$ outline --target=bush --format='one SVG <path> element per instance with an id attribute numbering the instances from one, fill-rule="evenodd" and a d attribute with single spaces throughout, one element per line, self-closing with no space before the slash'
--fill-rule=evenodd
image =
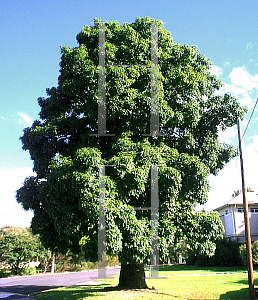
<path id="1" fill-rule="evenodd" d="M 189 265 L 212 266 L 223 266 L 227 267 L 234 266 L 243 266 L 242 255 L 240 255 L 239 244 L 238 242 L 227 238 L 224 238 L 219 240 L 216 243 L 216 247 L 215 254 L 211 257 L 205 256 L 192 251 L 189 252 L 188 258 L 186 262 Z"/>
<path id="2" fill-rule="evenodd" d="M 27 268 L 23 268 L 21 271 L 20 275 L 33 275 L 37 274 L 36 268 L 34 267 L 25 267 Z"/>
<path id="3" fill-rule="evenodd" d="M 40 245 L 39 237 L 32 234 L 31 229 L 27 228 L 13 227 L 6 226 L 0 229 L 0 263 L 3 265 L 8 265 L 10 268 L 12 273 L 16 275 L 21 274 L 22 268 L 34 258 L 38 256 Z"/>
<path id="4" fill-rule="evenodd" d="M 258 265 L 258 240 L 252 243 L 252 251 L 253 263 L 254 265 Z M 247 257 L 246 248 L 246 244 L 242 244 L 239 248 L 240 250 L 240 254 L 242 261 L 244 265 L 247 265 Z"/>
<path id="5" fill-rule="evenodd" d="M 4 278 L 8 277 L 12 275 L 10 270 L 8 269 L 1 269 L 0 272 L 0 278 Z"/>
<path id="6" fill-rule="evenodd" d="M 85 261 L 83 253 L 75 254 L 71 253 L 73 252 L 68 251 L 66 254 L 63 254 L 57 253 L 55 257 L 55 272 L 71 272 L 78 271 L 87 270 L 87 265 Z"/>
<path id="7" fill-rule="evenodd" d="M 213 266 L 228 266 L 226 267 L 233 266 L 242 266 L 243 264 L 239 249 L 239 243 L 230 239 L 226 238 L 217 241 L 215 254 L 214 256 L 210 258 L 210 265 Z"/>
<path id="8" fill-rule="evenodd" d="M 68 252 L 65 254 L 56 254 L 55 261 L 55 272 L 79 272 L 77 271 L 96 269 L 98 268 L 98 262 L 86 262 L 85 259 L 84 255 L 82 252 L 77 254 L 73 254 L 72 252 Z M 106 266 L 114 266 L 119 264 L 118 259 L 117 257 L 111 258 L 113 257 L 107 256 L 107 259 Z"/>
<path id="9" fill-rule="evenodd" d="M 189 265 L 206 266 L 210 265 L 209 264 L 209 257 L 198 253 L 194 251 L 190 250 L 189 251 L 188 256 L 186 260 L 186 264 Z"/>

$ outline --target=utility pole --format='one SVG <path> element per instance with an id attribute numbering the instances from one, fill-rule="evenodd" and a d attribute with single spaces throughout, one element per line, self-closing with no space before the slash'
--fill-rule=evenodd
<path id="1" fill-rule="evenodd" d="M 250 232 L 249 215 L 248 204 L 246 194 L 245 180 L 244 171 L 243 161 L 242 148 L 242 140 L 240 128 L 240 121 L 238 117 L 237 121 L 238 131 L 239 147 L 240 159 L 241 169 L 242 183 L 243 201 L 244 211 L 245 231 L 246 245 L 247 255 L 248 275 L 250 299 L 255 299 L 254 279 L 253 272 L 252 250 L 251 247 L 251 237 Z"/>

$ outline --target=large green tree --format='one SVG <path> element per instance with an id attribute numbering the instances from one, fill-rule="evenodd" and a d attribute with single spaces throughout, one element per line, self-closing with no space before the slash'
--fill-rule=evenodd
<path id="1" fill-rule="evenodd" d="M 203 252 L 213 254 L 215 240 L 223 231 L 217 215 L 197 215 L 193 213 L 193 205 L 207 202 L 208 174 L 217 174 L 237 152 L 231 145 L 218 143 L 218 132 L 236 124 L 237 117 L 243 117 L 245 111 L 231 94 L 219 95 L 218 91 L 223 84 L 210 73 L 211 63 L 194 47 L 174 43 L 169 33 L 163 27 L 162 22 L 146 18 L 138 18 L 134 23 L 121 25 L 113 21 L 105 23 L 105 68 L 100 66 L 99 46 L 101 20 L 95 20 L 93 27 L 85 26 L 77 36 L 78 46 L 71 49 L 66 46 L 62 48 L 58 86 L 47 90 L 48 97 L 37 99 L 40 106 L 40 120 L 36 120 L 30 128 L 26 128 L 21 138 L 24 150 L 29 150 L 37 175 L 26 179 L 23 186 L 17 192 L 17 200 L 23 207 L 34 211 L 32 227 L 41 237 L 46 246 L 61 251 L 83 249 L 86 259 L 98 260 L 98 220 L 100 211 L 99 200 L 101 170 L 105 164 L 105 203 L 106 249 L 108 254 L 118 254 L 121 264 L 119 285 L 125 287 L 146 287 L 143 265 L 147 262 L 152 250 L 151 240 L 157 240 L 160 258 L 167 257 L 169 245 L 179 242 L 182 237 L 187 236 L 192 246 Z M 153 234 L 150 210 L 134 209 L 150 207 L 153 184 L 151 173 L 154 169 L 158 176 L 159 213 L 157 217 L 158 233 Z M 108 135 L 98 136 L 100 96 L 99 90 L 101 77 L 105 76 L 106 114 L 106 126 Z M 153 23 L 157 24 L 158 34 L 158 64 L 153 65 Z M 150 133 L 150 112 L 158 115 L 159 135 Z M 151 84 L 154 68 L 158 74 L 155 93 Z M 159 105 L 158 112 L 153 109 L 153 92 Z"/>

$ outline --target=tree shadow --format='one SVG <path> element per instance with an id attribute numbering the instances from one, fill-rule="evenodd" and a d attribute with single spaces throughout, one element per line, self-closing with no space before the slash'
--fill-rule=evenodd
<path id="1" fill-rule="evenodd" d="M 172 296 L 157 290 L 155 288 L 141 289 L 128 289 L 122 288 L 118 286 L 111 286 L 108 284 L 102 284 L 97 286 L 73 286 L 57 289 L 52 290 L 31 296 L 37 297 L 41 300 L 50 299 L 58 299 L 62 300 L 69 299 L 77 300 L 85 298 L 96 297 L 97 295 L 100 297 L 105 297 L 106 293 L 111 292 L 124 292 L 126 293 L 131 291 L 136 293 L 139 292 L 144 292 L 153 294 L 154 298 L 158 294 L 166 296 Z"/>
<path id="2" fill-rule="evenodd" d="M 225 299 L 229 300 L 230 299 L 234 300 L 232 299 L 240 300 L 244 300 L 249 299 L 249 292 L 248 288 L 241 288 L 243 289 L 238 289 L 240 290 L 226 292 L 225 294 L 221 294 L 219 299 Z"/>
<path id="3" fill-rule="evenodd" d="M 95 297 L 98 292 L 104 291 L 104 287 L 109 285 L 103 284 L 101 288 L 100 287 L 92 286 L 81 286 L 63 287 L 59 289 L 56 289 L 40 293 L 41 294 L 34 294 L 33 296 L 43 300 L 46 299 L 61 299 L 59 300 L 66 299 L 72 299 L 74 300 Z"/>
<path id="4" fill-rule="evenodd" d="M 111 291 L 109 292 L 116 291 L 154 291 L 152 292 L 156 294 L 169 295 L 169 294 L 164 293 L 160 291 L 153 287 L 148 287 L 145 289 L 138 289 L 124 288 L 117 286 L 108 286 L 103 288 L 103 290 L 106 292 Z"/>
<path id="5" fill-rule="evenodd" d="M 221 294 L 219 299 L 235 299 L 239 300 L 250 299 L 249 292 L 248 279 L 246 278 L 247 279 L 238 280 L 233 283 L 241 284 L 241 285 L 245 286 L 244 288 L 240 288 L 240 289 L 234 291 L 230 291 L 224 294 Z M 256 292 L 256 299 L 258 299 L 258 296 Z M 256 283 L 258 283 L 256 279 L 255 282 Z M 255 289 L 256 290 L 257 290 L 256 286 Z"/>
<path id="6" fill-rule="evenodd" d="M 26 295 L 28 296 L 32 294 L 39 293 L 39 292 L 51 289 L 55 289 L 60 287 L 62 286 L 49 286 L 29 285 L 14 285 L 12 286 L 4 286 L 0 287 L 0 292 L 9 293 L 14 293 Z"/>

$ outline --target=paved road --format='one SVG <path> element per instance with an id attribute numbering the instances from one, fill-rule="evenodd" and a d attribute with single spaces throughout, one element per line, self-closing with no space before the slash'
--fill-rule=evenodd
<path id="1" fill-rule="evenodd" d="M 38 292 L 55 288 L 66 286 L 71 286 L 95 280 L 96 279 L 104 279 L 103 273 L 99 273 L 98 270 L 90 270 L 92 271 L 75 272 L 65 273 L 47 274 L 31 276 L 14 277 L 8 278 L 4 278 L 0 279 L 0 299 L 1 297 L 1 293 L 15 293 L 22 294 L 28 296 Z M 110 277 L 119 273 L 120 269 L 119 266 L 115 268 L 110 268 L 106 269 L 106 277 Z M 10 297 L 6 299 L 11 299 Z"/>

